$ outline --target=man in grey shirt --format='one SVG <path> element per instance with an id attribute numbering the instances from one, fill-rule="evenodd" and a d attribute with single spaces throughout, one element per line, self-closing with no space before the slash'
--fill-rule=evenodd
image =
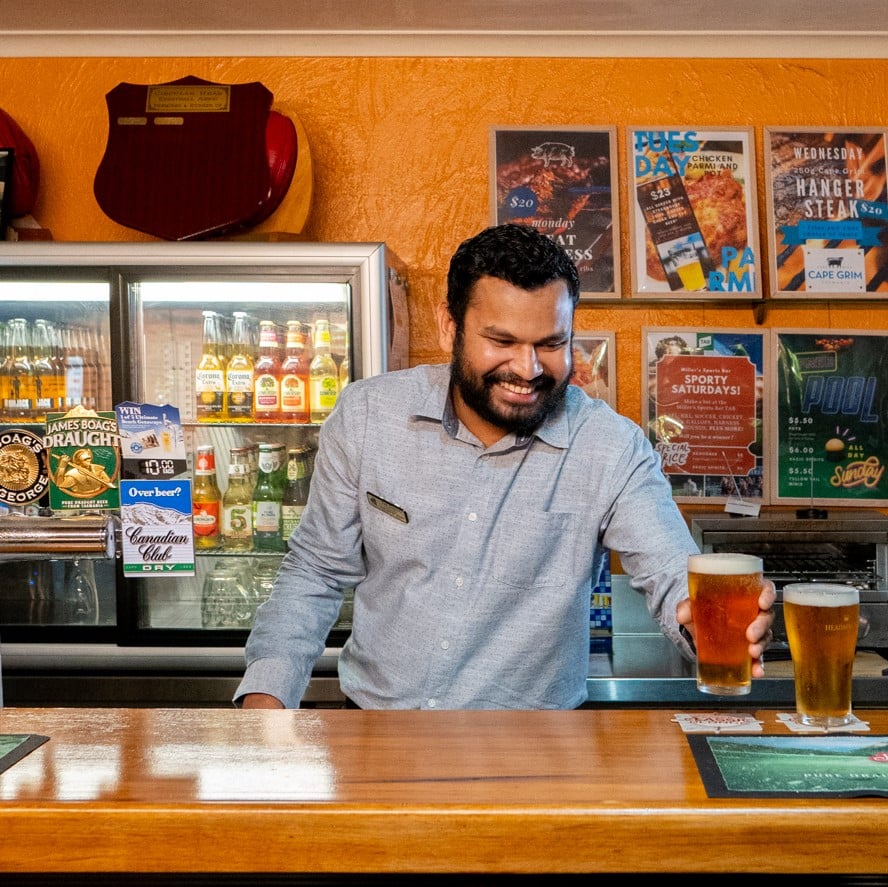
<path id="1" fill-rule="evenodd" d="M 448 273 L 447 302 L 438 308 L 439 341 L 452 358 L 450 365 L 422 366 L 360 380 L 346 387 L 321 431 L 308 505 L 292 537 L 269 599 L 259 608 L 246 648 L 247 669 L 233 700 L 245 708 L 298 707 L 347 588 L 354 587 L 353 628 L 338 660 L 342 691 L 361 708 L 573 709 L 586 700 L 590 599 L 606 549 L 614 550 L 667 637 L 690 659 L 694 631 L 687 594 L 687 556 L 697 550 L 646 435 L 639 426 L 571 385 L 573 316 L 580 292 L 575 264 L 551 239 L 526 226 L 502 225 L 486 229 L 457 248 Z M 762 677 L 761 656 L 770 635 L 774 589 L 768 582 L 748 634 L 754 676 Z"/>

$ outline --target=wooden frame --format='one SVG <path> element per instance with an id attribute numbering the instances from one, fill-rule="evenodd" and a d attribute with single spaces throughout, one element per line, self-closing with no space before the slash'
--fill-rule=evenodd
<path id="1" fill-rule="evenodd" d="M 837 331 L 774 329 L 768 405 L 773 427 L 769 450 L 771 497 L 773 504 L 821 506 L 826 504 L 888 507 L 888 478 L 884 469 L 888 456 L 888 429 L 882 404 L 888 391 L 888 368 L 885 361 L 888 335 L 861 330 Z"/>
<path id="2" fill-rule="evenodd" d="M 490 217 L 492 225 L 512 222 L 530 225 L 549 235 L 566 249 L 576 263 L 580 278 L 582 299 L 618 299 L 621 295 L 619 249 L 620 237 L 615 127 L 578 127 L 550 128 L 538 126 L 491 126 L 490 131 Z"/>
<path id="3" fill-rule="evenodd" d="M 5 240 L 10 221 L 11 191 L 13 178 L 14 148 L 0 148 L 0 240 Z"/>
<path id="4" fill-rule="evenodd" d="M 765 504 L 767 484 L 764 444 L 767 428 L 764 407 L 765 371 L 768 364 L 768 341 L 764 330 L 722 329 L 704 330 L 644 327 L 642 349 L 642 425 L 663 461 L 663 471 L 672 486 L 675 501 L 701 504 L 745 500 L 755 504 Z"/>
<path id="5" fill-rule="evenodd" d="M 580 387 L 590 396 L 604 400 L 616 410 L 615 332 L 575 330 L 573 338 L 573 355 L 574 369 L 570 382 Z"/>
<path id="6" fill-rule="evenodd" d="M 888 192 L 886 188 L 886 131 L 881 127 L 829 129 L 805 127 L 781 128 L 764 127 L 764 143 L 771 289 L 773 298 L 875 298 L 888 292 Z"/>
<path id="7" fill-rule="evenodd" d="M 636 126 L 627 128 L 626 144 L 629 182 L 631 265 L 631 289 L 634 298 L 682 300 L 743 300 L 762 299 L 761 270 L 758 229 L 755 147 L 752 127 L 724 127 L 717 129 Z"/>

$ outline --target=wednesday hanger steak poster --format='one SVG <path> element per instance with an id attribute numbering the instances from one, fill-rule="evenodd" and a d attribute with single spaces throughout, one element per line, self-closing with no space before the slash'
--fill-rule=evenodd
<path id="1" fill-rule="evenodd" d="M 755 162 L 753 134 L 750 128 L 702 129 L 631 127 L 627 129 L 632 259 L 632 292 L 638 298 L 688 297 L 715 299 L 762 298 L 756 198 Z"/>
<path id="2" fill-rule="evenodd" d="M 563 246 L 576 264 L 579 272 L 582 298 L 620 298 L 619 261 L 615 257 L 615 244 L 619 244 L 619 223 L 616 154 L 616 132 L 614 127 L 557 129 L 533 127 L 497 127 L 490 129 L 491 184 L 491 219 L 493 224 L 516 223 L 534 227 Z"/>
<path id="3" fill-rule="evenodd" d="M 767 184 L 769 247 L 773 296 L 806 294 L 816 297 L 857 297 L 888 292 L 888 196 L 886 192 L 886 131 L 881 129 L 846 129 L 838 131 L 806 128 L 782 129 L 767 126 L 764 131 Z"/>
<path id="4" fill-rule="evenodd" d="M 888 477 L 884 476 L 888 447 L 888 334 L 854 331 L 774 330 L 776 361 L 770 413 L 776 421 L 771 462 L 776 467 L 771 473 L 774 503 L 886 506 L 888 502 Z"/>
<path id="5" fill-rule="evenodd" d="M 739 499 L 761 504 L 764 496 L 763 471 L 763 399 L 766 338 L 762 332 L 739 330 L 708 330 L 644 328 L 644 366 L 642 376 L 646 385 L 643 421 L 677 501 L 698 502 L 703 498 L 715 503 Z"/>

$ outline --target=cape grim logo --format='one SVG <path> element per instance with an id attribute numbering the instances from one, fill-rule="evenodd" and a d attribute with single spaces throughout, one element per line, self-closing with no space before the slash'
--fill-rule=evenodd
<path id="1" fill-rule="evenodd" d="M 12 506 L 30 504 L 40 499 L 45 493 L 49 483 L 43 439 L 24 429 L 13 428 L 0 431 L 0 500 Z"/>

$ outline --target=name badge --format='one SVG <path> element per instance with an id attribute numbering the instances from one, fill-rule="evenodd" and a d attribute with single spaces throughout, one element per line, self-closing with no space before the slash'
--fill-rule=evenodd
<path id="1" fill-rule="evenodd" d="M 368 501 L 373 507 L 405 524 L 409 523 L 407 512 L 402 508 L 368 491 L 367 496 Z"/>

